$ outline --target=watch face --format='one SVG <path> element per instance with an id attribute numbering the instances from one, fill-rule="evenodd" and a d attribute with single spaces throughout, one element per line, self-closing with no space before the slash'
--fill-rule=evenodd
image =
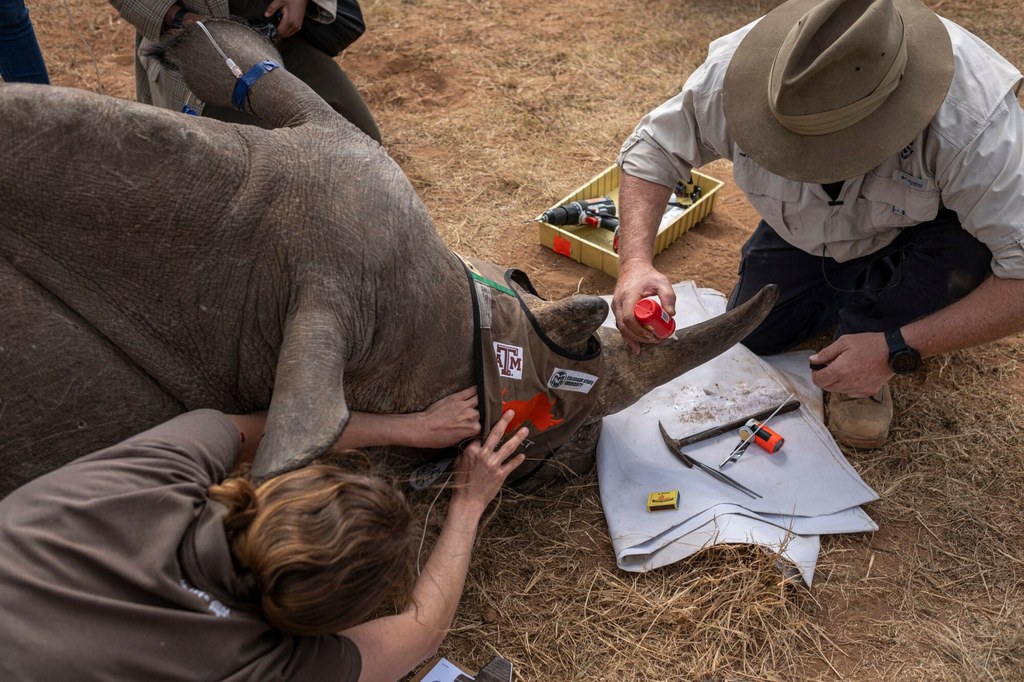
<path id="1" fill-rule="evenodd" d="M 906 374 L 914 372 L 919 368 L 921 361 L 919 354 L 909 349 L 895 353 L 890 356 L 890 365 L 893 371 L 898 374 Z"/>

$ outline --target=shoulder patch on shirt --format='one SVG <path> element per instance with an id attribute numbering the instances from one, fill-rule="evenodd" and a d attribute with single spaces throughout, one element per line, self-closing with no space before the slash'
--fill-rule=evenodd
<path id="1" fill-rule="evenodd" d="M 588 393 L 598 380 L 597 376 L 584 372 L 555 368 L 548 381 L 547 386 L 552 389 Z"/>

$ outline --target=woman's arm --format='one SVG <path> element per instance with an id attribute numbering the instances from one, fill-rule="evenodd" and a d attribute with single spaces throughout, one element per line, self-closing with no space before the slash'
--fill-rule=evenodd
<path id="1" fill-rule="evenodd" d="M 238 471 L 251 465 L 254 459 L 256 451 L 264 433 L 267 414 L 266 410 L 245 415 L 226 415 L 234 424 L 239 433 L 239 452 L 233 471 Z"/>
<path id="2" fill-rule="evenodd" d="M 481 431 L 475 386 L 441 398 L 421 412 L 402 414 L 380 414 L 353 412 L 343 433 L 332 446 L 339 449 L 389 445 L 428 448 L 440 448 L 456 445 L 466 439 L 478 436 Z M 226 415 L 235 425 L 239 432 L 240 444 L 239 456 L 235 469 L 251 463 L 264 432 L 267 412 L 263 411 L 246 415 Z"/>
<path id="3" fill-rule="evenodd" d="M 509 410 L 494 426 L 483 445 L 477 440 L 465 448 L 456 461 L 455 482 L 448 515 L 436 545 L 412 592 L 410 606 L 402 613 L 364 623 L 341 633 L 353 641 L 360 650 L 362 661 L 360 682 L 392 681 L 400 678 L 434 653 L 447 633 L 460 600 L 479 521 L 487 505 L 510 473 L 523 462 L 525 454 L 512 455 L 529 431 L 523 427 L 499 448 L 498 444 L 514 413 Z"/>
<path id="4" fill-rule="evenodd" d="M 387 445 L 427 448 L 441 448 L 456 445 L 464 440 L 479 436 L 481 431 L 476 387 L 470 387 L 440 399 L 421 412 L 404 414 L 378 414 L 354 412 L 341 436 L 335 443 L 335 448 L 352 448 Z"/>

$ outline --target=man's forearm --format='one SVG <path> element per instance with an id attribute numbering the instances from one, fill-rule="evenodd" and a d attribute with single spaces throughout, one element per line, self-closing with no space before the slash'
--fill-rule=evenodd
<path id="1" fill-rule="evenodd" d="M 902 333 L 907 344 L 926 357 L 971 347 L 996 340 L 1024 330 L 1024 280 L 1009 279 L 991 276 L 968 295 L 956 302 L 926 317 L 903 326 Z"/>
<path id="2" fill-rule="evenodd" d="M 620 184 L 620 204 L 619 209 L 621 224 L 619 239 L 619 260 L 624 264 L 631 259 L 649 263 L 653 260 L 653 251 L 658 231 L 665 209 L 672 192 L 671 188 L 623 173 Z"/>

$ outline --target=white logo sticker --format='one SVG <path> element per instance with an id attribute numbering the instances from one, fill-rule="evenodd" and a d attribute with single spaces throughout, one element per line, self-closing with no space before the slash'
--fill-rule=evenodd
<path id="1" fill-rule="evenodd" d="M 551 389 L 588 393 L 595 384 L 599 377 L 587 373 L 557 368 L 556 368 L 549 379 L 547 385 Z"/>
<path id="2" fill-rule="evenodd" d="M 497 365 L 500 376 L 505 378 L 522 379 L 523 351 L 521 347 L 503 344 L 499 342 L 493 342 Z"/>

